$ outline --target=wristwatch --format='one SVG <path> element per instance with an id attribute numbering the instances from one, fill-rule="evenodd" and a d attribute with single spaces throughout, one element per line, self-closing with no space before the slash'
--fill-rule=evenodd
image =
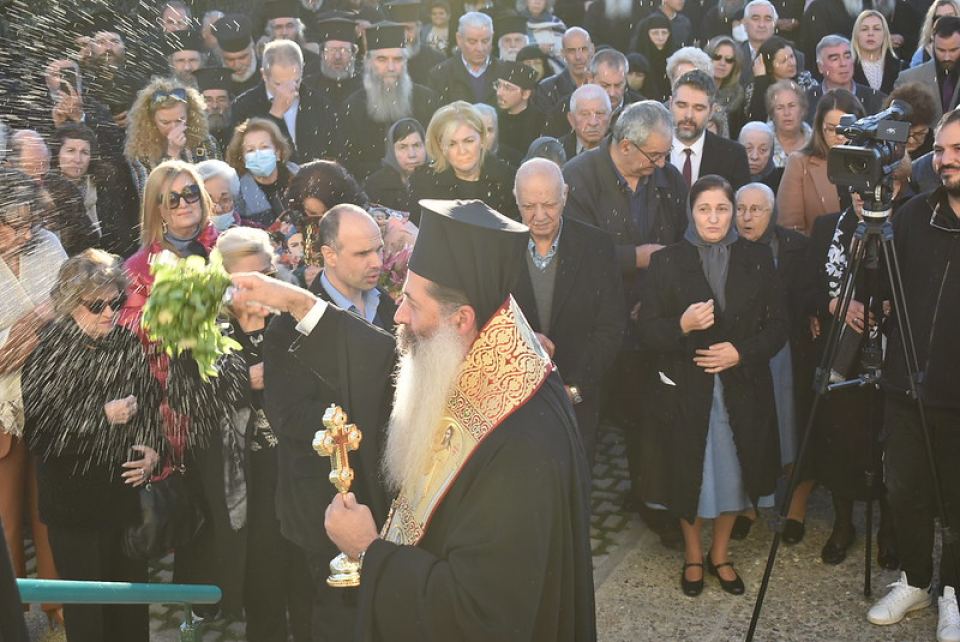
<path id="1" fill-rule="evenodd" d="M 575 405 L 581 403 L 583 399 L 579 389 L 576 385 L 570 385 L 568 386 L 572 400 L 572 403 Z"/>

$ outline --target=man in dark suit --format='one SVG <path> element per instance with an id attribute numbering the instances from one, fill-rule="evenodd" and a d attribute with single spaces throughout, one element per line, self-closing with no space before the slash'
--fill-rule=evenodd
<path id="1" fill-rule="evenodd" d="M 568 109 L 569 98 L 578 87 L 590 82 L 589 65 L 594 55 L 594 46 L 588 32 L 579 27 L 572 27 L 564 33 L 562 40 L 562 53 L 566 67 L 563 72 L 544 78 L 538 85 L 531 100 L 535 107 L 549 116 L 558 113 L 565 113 Z M 563 132 L 561 122 L 558 131 L 551 130 L 547 133 L 560 136 Z"/>
<path id="2" fill-rule="evenodd" d="M 855 82 L 853 78 L 854 68 L 850 42 L 846 37 L 835 35 L 828 35 L 821 39 L 816 49 L 817 64 L 824 81 L 807 90 L 808 109 L 806 121 L 812 124 L 818 102 L 825 92 L 834 89 L 846 89 L 855 95 L 860 101 L 867 115 L 875 114 L 882 110 L 885 94 L 869 87 Z"/>
<path id="3" fill-rule="evenodd" d="M 573 131 L 558 139 L 564 147 L 567 161 L 583 151 L 596 148 L 606 136 L 611 122 L 611 104 L 608 94 L 598 85 L 586 84 L 574 91 L 570 98 L 570 110 L 567 114 L 567 119 Z"/>
<path id="4" fill-rule="evenodd" d="M 942 115 L 951 111 L 957 106 L 960 95 L 960 83 L 957 78 L 960 67 L 957 63 L 960 58 L 960 18 L 953 16 L 946 16 L 937 20 L 933 35 L 933 58 L 925 63 L 902 71 L 895 82 L 895 87 L 912 83 L 921 83 L 936 97 L 935 104 L 936 108 L 934 122 L 938 122 Z M 939 177 L 933 177 L 938 181 Z"/>
<path id="5" fill-rule="evenodd" d="M 714 174 L 721 176 L 731 183 L 735 190 L 750 182 L 749 164 L 744 147 L 738 143 L 718 136 L 706 130 L 706 125 L 715 103 L 716 87 L 713 79 L 703 71 L 693 70 L 680 77 L 674 85 L 672 97 L 670 102 L 675 128 L 670 160 L 671 164 L 678 169 L 689 188 L 699 177 Z"/>
<path id="6" fill-rule="evenodd" d="M 456 40 L 460 55 L 455 55 L 436 66 L 430 75 L 430 86 L 440 97 L 440 104 L 444 105 L 461 99 L 472 104 L 480 102 L 496 106 L 495 84 L 498 61 L 492 58 L 493 40 L 493 20 L 486 14 L 478 12 L 468 12 L 459 19 Z"/>
<path id="7" fill-rule="evenodd" d="M 336 112 L 321 94 L 302 84 L 303 60 L 299 46 L 291 41 L 275 41 L 267 44 L 263 54 L 262 83 L 236 98 L 233 112 L 234 126 L 252 117 L 267 118 L 275 122 L 294 148 L 294 160 L 300 164 L 326 157 L 334 152 L 333 145 L 337 122 Z"/>
<path id="8" fill-rule="evenodd" d="M 384 246 L 378 224 L 368 213 L 359 207 L 349 204 L 340 204 L 330 209 L 324 216 L 319 225 L 320 248 L 324 262 L 324 268 L 309 286 L 311 292 L 343 309 L 388 332 L 393 332 L 396 306 L 391 297 L 378 286 L 382 265 L 381 254 Z"/>
<path id="9" fill-rule="evenodd" d="M 612 365 L 621 345 L 626 322 L 620 274 L 615 258 L 612 238 L 608 234 L 574 219 L 561 219 L 568 191 L 561 172 L 554 162 L 537 157 L 524 163 L 517 172 L 514 191 L 522 220 L 530 229 L 530 243 L 525 254 L 527 270 L 522 274 L 515 293 L 519 305 L 556 363 L 574 408 L 588 463 L 592 468 L 599 417 L 602 380 Z"/>

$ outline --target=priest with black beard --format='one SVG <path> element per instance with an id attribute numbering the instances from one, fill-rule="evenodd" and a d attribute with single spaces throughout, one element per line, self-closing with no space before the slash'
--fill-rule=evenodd
<path id="1" fill-rule="evenodd" d="M 589 529 L 589 476 L 571 405 L 556 370 L 510 293 L 524 267 L 529 230 L 477 201 L 423 201 L 420 233 L 410 260 L 401 306 L 396 314 L 400 359 L 383 463 L 384 476 L 396 497 L 382 532 L 369 509 L 352 494 L 335 497 L 326 511 L 326 532 L 344 553 L 362 563 L 357 640 L 373 642 L 436 640 L 583 641 L 596 639 Z"/>
<path id="2" fill-rule="evenodd" d="M 348 98 L 341 111 L 339 133 L 341 137 L 342 161 L 355 177 L 361 181 L 380 168 L 384 142 L 388 129 L 401 118 L 413 117 L 425 126 L 438 106 L 438 97 L 431 89 L 414 83 L 407 70 L 407 51 L 405 47 L 405 30 L 402 24 L 382 22 L 367 28 L 366 35 L 368 51 L 364 58 L 363 87 Z"/>

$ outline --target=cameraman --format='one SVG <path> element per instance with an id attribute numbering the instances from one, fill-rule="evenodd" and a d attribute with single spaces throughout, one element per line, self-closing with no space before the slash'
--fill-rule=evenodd
<path id="1" fill-rule="evenodd" d="M 913 198 L 900 209 L 894 219 L 895 243 L 901 269 L 906 311 L 910 314 L 920 373 L 918 386 L 926 414 L 948 526 L 960 527 L 960 470 L 955 459 L 960 450 L 960 399 L 956 387 L 956 370 L 960 361 L 960 344 L 952 330 L 960 314 L 960 125 L 960 110 L 953 110 L 942 118 L 935 132 L 934 160 L 942 185 L 933 191 Z M 917 403 L 908 397 L 909 383 L 904 357 L 902 328 L 894 327 L 890 335 L 883 381 L 887 393 L 884 417 L 884 455 L 885 477 L 903 571 L 900 580 L 868 611 L 868 621 L 885 626 L 900 621 L 908 611 L 924 608 L 931 603 L 932 557 L 936 509 Z M 957 582 L 954 548 L 945 544 L 941 560 L 938 641 L 960 641 L 960 618 L 954 592 Z"/>

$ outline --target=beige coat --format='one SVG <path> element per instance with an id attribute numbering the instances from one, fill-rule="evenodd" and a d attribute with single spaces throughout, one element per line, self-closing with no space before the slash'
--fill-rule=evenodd
<path id="1" fill-rule="evenodd" d="M 799 151 L 791 154 L 787 160 L 777 194 L 778 223 L 788 229 L 795 230 L 810 236 L 816 217 L 840 211 L 840 202 L 836 186 L 829 181 L 827 174 L 827 160 L 809 155 Z"/>

